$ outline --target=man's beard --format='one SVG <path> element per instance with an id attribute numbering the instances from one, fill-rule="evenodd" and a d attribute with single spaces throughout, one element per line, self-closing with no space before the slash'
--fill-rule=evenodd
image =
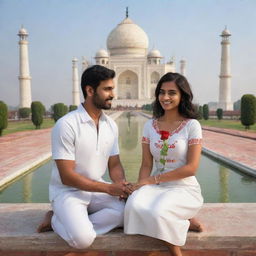
<path id="1" fill-rule="evenodd" d="M 101 109 L 107 110 L 111 108 L 111 103 L 107 103 L 108 100 L 112 100 L 113 98 L 114 97 L 109 97 L 109 98 L 102 100 L 104 99 L 101 99 L 97 93 L 95 93 L 92 99 L 92 101 L 96 108 Z"/>

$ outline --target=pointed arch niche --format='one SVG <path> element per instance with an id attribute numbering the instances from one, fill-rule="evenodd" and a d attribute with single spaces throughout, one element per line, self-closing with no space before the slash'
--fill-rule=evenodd
<path id="1" fill-rule="evenodd" d="M 125 71 L 119 75 L 118 80 L 117 87 L 117 91 L 118 99 L 138 99 L 138 75 L 135 73 L 129 70 L 127 70 Z"/>
<path id="2" fill-rule="evenodd" d="M 155 92 L 156 87 L 158 82 L 160 79 L 160 74 L 157 72 L 155 71 L 151 73 L 150 81 L 151 87 L 150 85 L 151 98 L 154 98 Z"/>

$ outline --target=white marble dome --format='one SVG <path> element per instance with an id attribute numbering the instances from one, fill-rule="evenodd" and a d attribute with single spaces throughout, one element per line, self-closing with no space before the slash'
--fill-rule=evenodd
<path id="1" fill-rule="evenodd" d="M 160 51 L 156 49 L 154 49 L 150 51 L 148 55 L 149 58 L 162 58 Z"/>
<path id="2" fill-rule="evenodd" d="M 21 29 L 19 31 L 18 35 L 28 35 L 28 34 L 27 30 L 23 27 L 21 27 Z"/>
<path id="3" fill-rule="evenodd" d="M 230 32 L 226 27 L 222 32 L 221 36 L 231 36 L 231 33 Z"/>
<path id="4" fill-rule="evenodd" d="M 117 27 L 112 30 L 109 35 L 107 39 L 107 47 L 109 51 L 111 56 L 116 55 L 129 55 L 146 56 L 148 47 L 148 38 L 147 34 L 143 31 L 143 29 L 136 24 L 129 18 L 125 18 L 121 23 L 117 25 Z"/>
<path id="5" fill-rule="evenodd" d="M 95 58 L 108 58 L 109 56 L 108 52 L 104 49 L 101 49 L 97 51 L 95 55 Z"/>

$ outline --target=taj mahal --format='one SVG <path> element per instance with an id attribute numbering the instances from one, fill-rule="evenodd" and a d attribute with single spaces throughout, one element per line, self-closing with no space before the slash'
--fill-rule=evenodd
<path id="1" fill-rule="evenodd" d="M 121 105 L 124 106 L 141 106 L 144 104 L 151 103 L 154 96 L 155 87 L 161 76 L 168 72 L 175 72 L 175 64 L 173 60 L 170 60 L 167 64 L 162 63 L 163 55 L 162 57 L 160 51 L 156 49 L 148 50 L 149 44 L 148 36 L 143 29 L 132 21 L 128 16 L 128 12 L 127 10 L 125 19 L 118 24 L 109 34 L 107 38 L 107 50 L 103 49 L 98 50 L 95 55 L 95 60 L 96 64 L 102 65 L 114 70 L 116 74 L 115 82 L 116 86 L 115 91 L 115 99 L 113 102 L 113 106 Z M 181 72 L 185 72 L 184 59 L 181 64 L 183 68 Z"/>
<path id="2" fill-rule="evenodd" d="M 96 63 L 112 69 L 116 72 L 115 83 L 115 99 L 113 102 L 113 107 L 120 106 L 135 106 L 140 107 L 145 104 L 149 104 L 153 102 L 155 88 L 161 76 L 169 72 L 176 72 L 176 66 L 173 58 L 166 63 L 163 63 L 163 57 L 158 49 L 149 50 L 149 42 L 148 37 L 144 30 L 129 18 L 127 7 L 126 12 L 126 16 L 109 34 L 106 41 L 107 49 L 101 49 L 97 51 L 94 58 Z M 222 37 L 221 46 L 221 59 L 219 81 L 219 97 L 218 106 L 224 110 L 232 110 L 233 108 L 231 101 L 231 83 L 230 60 L 230 45 L 229 38 L 232 34 L 225 28 L 220 36 Z M 28 40 L 27 42 L 28 33 L 25 28 L 21 28 L 18 34 L 20 38 L 19 44 L 20 46 L 20 74 L 19 78 L 20 84 L 20 107 L 30 107 L 31 101 L 31 78 L 29 70 L 28 51 Z M 72 63 L 72 105 L 80 105 L 80 96 L 78 66 L 78 58 L 73 58 Z M 185 76 L 186 68 L 186 60 L 180 60 L 180 67 L 178 72 Z M 89 64 L 85 57 L 82 62 L 82 70 L 86 69 Z"/>

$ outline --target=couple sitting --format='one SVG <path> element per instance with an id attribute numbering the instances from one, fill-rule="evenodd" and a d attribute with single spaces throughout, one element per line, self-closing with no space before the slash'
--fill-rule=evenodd
<path id="1" fill-rule="evenodd" d="M 110 109 L 112 100 L 114 96 L 114 71 L 99 65 L 94 65 L 84 71 L 81 81 L 81 87 L 85 100 L 78 108 L 59 119 L 52 131 L 52 156 L 54 163 L 49 188 L 50 199 L 53 211 L 47 213 L 44 221 L 37 230 L 41 232 L 51 228 L 71 246 L 80 249 L 88 248 L 98 234 L 104 234 L 115 228 L 124 226 L 124 233 L 129 234 L 141 234 L 157 238 L 166 242 L 171 255 L 181 256 L 180 246 L 185 244 L 187 232 L 189 228 L 196 231 L 201 231 L 201 225 L 193 218 L 202 206 L 203 201 L 199 185 L 194 175 L 198 166 L 201 152 L 201 127 L 196 119 L 196 115 L 192 103 L 193 96 L 186 78 L 178 73 L 167 73 L 159 81 L 155 91 L 154 118 L 146 122 L 143 133 L 142 142 L 143 157 L 138 182 L 133 185 L 125 180 L 124 171 L 119 158 L 118 137 L 118 129 L 114 121 L 102 112 L 102 109 Z M 107 183 L 102 178 L 108 166 L 111 183 Z M 154 161 L 157 169 L 152 172 Z M 123 199 L 128 198 L 126 204 Z"/>

